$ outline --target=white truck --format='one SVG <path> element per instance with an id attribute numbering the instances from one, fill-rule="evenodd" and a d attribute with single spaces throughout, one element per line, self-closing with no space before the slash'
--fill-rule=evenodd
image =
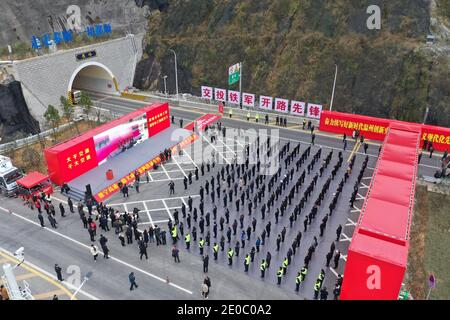
<path id="1" fill-rule="evenodd" d="M 0 156 L 0 194 L 4 194 L 7 196 L 12 196 L 17 192 L 18 186 L 16 181 L 24 176 L 21 170 L 13 166 L 10 158 L 5 156 Z"/>

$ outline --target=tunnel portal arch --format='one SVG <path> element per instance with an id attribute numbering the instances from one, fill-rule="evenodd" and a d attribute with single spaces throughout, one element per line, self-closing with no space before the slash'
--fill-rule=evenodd
<path id="1" fill-rule="evenodd" d="M 119 90 L 117 81 L 114 75 L 108 67 L 101 63 L 93 61 L 89 62 L 86 62 L 82 64 L 73 72 L 68 84 L 68 93 L 69 99 L 72 99 L 72 95 L 75 90 L 82 90 L 110 94 L 118 94 Z"/>

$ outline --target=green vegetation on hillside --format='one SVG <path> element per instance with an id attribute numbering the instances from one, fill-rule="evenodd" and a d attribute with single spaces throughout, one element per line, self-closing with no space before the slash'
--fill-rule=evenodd
<path id="1" fill-rule="evenodd" d="M 161 74 L 171 75 L 173 71 L 172 57 L 167 51 L 168 47 L 176 50 L 178 58 L 180 90 L 198 95 L 200 86 L 204 84 L 227 88 L 227 67 L 239 61 L 244 61 L 243 91 L 317 102 L 328 106 L 334 77 L 335 63 L 339 68 L 334 106 L 337 110 L 412 121 L 422 121 L 427 104 L 431 108 L 428 123 L 450 126 L 450 66 L 448 57 L 440 58 L 431 57 L 417 48 L 424 44 L 429 28 L 429 8 L 425 0 L 393 1 L 355 0 L 274 0 L 216 0 L 212 1 L 174 0 L 164 12 L 157 12 L 150 17 L 146 49 L 147 56 L 161 66 Z M 370 4 L 379 4 L 382 10 L 382 30 L 368 30 L 366 26 L 367 15 L 366 10 Z M 159 89 L 161 79 L 154 77 L 144 85 L 154 89 Z"/>
<path id="2" fill-rule="evenodd" d="M 416 204 L 414 210 L 413 224 L 411 228 L 411 235 L 406 284 L 415 299 L 425 299 L 428 292 L 428 278 L 431 273 L 435 274 L 437 286 L 430 295 L 430 299 L 450 299 L 450 280 L 448 276 L 448 268 L 450 260 L 450 252 L 449 248 L 450 238 L 450 197 L 442 194 L 428 192 L 426 187 L 422 186 L 417 186 L 416 191 Z"/>

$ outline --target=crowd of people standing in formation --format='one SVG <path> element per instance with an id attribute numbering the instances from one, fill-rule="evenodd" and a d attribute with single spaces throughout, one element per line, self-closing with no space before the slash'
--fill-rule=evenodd
<path id="1" fill-rule="evenodd" d="M 280 251 L 288 232 L 296 234 L 275 274 L 279 286 L 290 268 L 292 259 L 299 251 L 302 236 L 316 219 L 329 190 L 331 182 L 335 179 L 343 163 L 342 151 L 338 151 L 338 159 L 330 173 L 325 172 L 330 165 L 335 151 L 331 150 L 327 155 L 323 155 L 321 147 L 312 155 L 312 144 L 301 152 L 299 144 L 291 148 L 291 141 L 281 147 L 277 144 L 270 146 L 270 137 L 262 144 L 258 136 L 255 143 L 246 146 L 242 163 L 237 164 L 237 158 L 222 166 L 215 176 L 209 172 L 215 165 L 218 154 L 213 151 L 212 160 L 202 164 L 195 169 L 196 180 L 199 180 L 199 167 L 202 175 L 211 176 L 199 188 L 200 201 L 198 206 L 194 207 L 192 198 L 188 196 L 187 205 L 183 203 L 180 214 L 177 209 L 173 213 L 173 220 L 169 220 L 167 227 L 172 241 L 171 253 L 175 263 L 180 263 L 178 242 L 183 236 L 186 249 L 191 251 L 191 243 L 195 242 L 203 261 L 203 272 L 208 273 L 209 253 L 218 261 L 219 254 L 227 256 L 229 266 L 238 259 L 241 251 L 246 251 L 241 254 L 244 272 L 248 272 L 250 265 L 260 256 L 259 267 L 261 274 L 261 278 L 265 278 L 272 261 L 272 254 L 268 250 L 263 258 L 260 252 L 270 239 L 273 221 L 277 225 L 284 215 L 289 216 L 287 223 L 273 241 L 276 243 L 276 252 Z M 87 231 L 92 242 L 90 250 L 95 262 L 100 252 L 95 244 L 97 234 L 97 222 L 104 232 L 110 231 L 109 225 L 113 228 L 122 246 L 137 244 L 140 259 L 148 259 L 147 248 L 150 243 L 154 243 L 158 246 L 167 244 L 166 231 L 156 225 L 143 230 L 138 230 L 139 210 L 135 207 L 133 211 L 122 213 L 101 203 L 94 207 L 89 200 L 85 205 L 79 202 L 76 208 L 83 226 Z M 305 255 L 302 268 L 297 269 L 293 289 L 298 292 L 308 273 L 308 267 L 326 227 L 352 171 L 356 159 L 354 155 L 339 184 L 326 213 L 320 222 L 320 233 L 315 236 Z M 38 217 L 43 228 L 42 206 L 47 213 L 51 226 L 56 229 L 55 209 L 49 198 L 43 195 L 32 200 L 39 212 Z M 323 285 L 326 273 L 322 268 L 314 286 L 314 298 L 327 300 L 328 290 Z M 338 266 L 341 256 L 333 241 L 325 258 L 327 268 L 332 261 L 335 270 Z M 260 163 L 268 163 L 269 158 L 278 160 L 279 166 L 275 174 L 266 175 Z M 310 211 L 306 213 L 306 205 L 310 202 L 319 178 L 327 177 Z M 367 155 L 358 176 L 350 202 L 351 207 L 356 198 L 358 186 L 368 162 Z M 109 258 L 108 238 L 102 234 L 98 239 L 105 259 Z M 339 297 L 342 278 L 339 274 L 333 291 L 334 299 Z M 202 295 L 207 298 L 211 284 L 209 277 L 202 288 Z M 256 224 L 268 219 L 260 234 L 256 235 Z M 71 213 L 75 213 L 73 201 L 68 197 L 68 206 Z M 192 183 L 192 172 L 184 181 L 185 188 Z M 131 291 L 136 287 L 135 276 L 130 274 Z M 336 242 L 340 238 L 342 227 L 340 224 L 336 231 Z M 296 223 L 304 212 L 303 229 Z M 66 216 L 64 206 L 60 202 L 59 207 L 62 217 Z M 170 151 L 161 156 L 163 161 L 170 160 Z M 209 201 L 212 209 L 205 212 L 205 201 Z M 220 203 L 222 201 L 223 213 L 217 220 Z M 174 193 L 174 184 L 169 183 L 170 192 Z M 318 172 L 311 176 L 316 166 L 320 166 Z M 307 176 L 312 178 L 309 184 L 304 183 Z M 137 182 L 141 182 L 139 174 L 135 173 Z M 295 172 L 301 172 L 298 178 L 294 179 Z M 248 214 L 247 227 L 243 224 Z M 231 207 L 235 207 L 235 212 L 230 213 Z M 284 174 L 281 172 L 284 163 Z M 254 243 L 250 244 L 252 236 Z M 218 235 L 219 229 L 222 235 Z"/>
<path id="2" fill-rule="evenodd" d="M 270 146 L 270 140 L 260 148 L 259 137 L 255 144 L 256 153 L 250 152 L 250 146 L 246 147 L 245 162 L 237 165 L 237 159 L 223 166 L 216 176 L 212 175 L 199 189 L 200 201 L 198 207 L 194 207 L 192 198 L 188 197 L 187 206 L 183 204 L 181 209 L 182 221 L 178 220 L 179 214 L 174 215 L 175 225 L 169 221 L 173 244 L 176 245 L 180 233 L 184 238 L 186 249 L 191 251 L 191 243 L 196 242 L 203 261 L 203 271 L 208 273 L 209 257 L 208 251 L 212 251 L 213 259 L 217 260 L 221 251 L 228 258 L 228 265 L 233 265 L 241 250 L 245 250 L 246 241 L 249 242 L 256 229 L 257 221 L 257 210 L 261 215 L 261 219 L 265 220 L 272 210 L 276 225 L 279 221 L 279 217 L 288 214 L 288 207 L 292 211 L 289 216 L 289 228 L 295 230 L 295 224 L 316 186 L 317 182 L 331 162 L 333 150 L 322 160 L 320 168 L 293 209 L 294 199 L 304 184 L 306 175 L 310 175 L 323 154 L 321 148 L 316 152 L 298 179 L 294 181 L 293 177 L 307 161 L 311 152 L 311 145 L 300 155 L 300 143 L 291 150 L 289 142 L 279 150 Z M 333 180 L 343 163 L 342 151 L 338 153 L 338 159 L 313 206 L 303 223 L 303 232 L 307 232 L 308 228 L 314 220 Z M 268 221 L 259 237 L 254 234 L 255 244 L 243 257 L 244 271 L 248 272 L 250 266 L 270 237 L 272 222 Z M 344 185 L 352 171 L 356 158 L 353 157 L 329 205 L 329 213 L 321 220 L 319 237 L 323 236 L 328 220 L 336 206 Z M 282 167 L 270 178 L 266 175 L 260 174 L 261 166 L 260 156 L 268 158 L 272 152 L 277 152 L 280 164 L 284 159 L 285 173 L 282 178 Z M 293 257 L 300 246 L 302 231 L 298 230 L 297 234 L 276 274 L 278 284 L 281 284 Z M 318 240 L 315 236 L 314 241 L 309 248 L 304 260 L 304 266 L 299 270 L 295 279 L 295 290 L 298 291 L 308 272 L 308 266 L 318 245 Z M 318 277 L 314 288 L 315 298 L 327 299 L 328 291 L 322 285 L 326 272 L 322 270 Z M 334 241 L 326 258 L 328 267 L 332 258 L 335 270 L 338 266 L 341 255 L 339 251 L 335 252 Z M 260 262 L 261 278 L 265 277 L 266 271 L 270 266 L 272 255 L 268 250 L 265 256 Z M 276 240 L 277 251 L 279 251 L 288 230 L 285 225 Z M 369 159 L 367 155 L 355 184 L 356 191 Z M 342 279 L 339 275 L 333 291 L 335 299 L 339 296 Z M 209 199 L 212 206 L 212 220 L 210 211 L 205 211 L 205 202 Z M 223 204 L 224 215 L 217 219 L 219 202 Z M 235 209 L 235 219 L 231 224 L 230 209 L 233 205 Z M 256 164 L 250 165 L 250 153 L 258 158 Z M 185 190 L 192 182 L 192 177 L 184 179 Z M 249 225 L 244 228 L 245 213 L 254 218 L 248 219 Z M 343 228 L 340 224 L 336 231 L 338 241 Z M 281 205 L 275 209 L 275 202 L 282 198 Z M 201 175 L 205 174 L 205 166 L 201 164 Z M 206 165 L 207 173 L 210 173 L 210 166 Z M 196 170 L 196 180 L 198 180 L 198 170 Z M 350 206 L 355 201 L 352 196 Z M 218 227 L 222 235 L 218 236 Z M 187 230 L 183 230 L 186 222 Z"/>

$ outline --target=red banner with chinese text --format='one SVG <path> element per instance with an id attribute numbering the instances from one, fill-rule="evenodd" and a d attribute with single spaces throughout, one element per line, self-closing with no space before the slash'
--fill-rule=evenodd
<path id="1" fill-rule="evenodd" d="M 354 130 L 359 130 L 362 135 L 366 138 L 380 141 L 384 140 L 387 130 L 392 122 L 417 125 L 418 124 L 401 121 L 380 118 L 330 111 L 322 111 L 319 130 L 329 132 L 340 134 L 346 134 L 350 137 Z M 434 150 L 441 151 L 450 150 L 450 128 L 427 125 L 420 125 L 421 127 L 421 147 L 425 139 L 432 142 Z"/>
<path id="2" fill-rule="evenodd" d="M 164 104 L 160 106 L 148 111 L 146 115 L 147 117 L 148 128 L 149 136 L 150 137 L 156 134 L 169 127 L 170 127 L 169 112 L 168 104 Z"/>
<path id="3" fill-rule="evenodd" d="M 322 111 L 320 122 L 319 130 L 329 132 L 340 134 L 345 134 L 351 138 L 353 131 L 359 130 L 361 135 L 362 135 L 366 138 L 381 141 L 383 141 L 390 123 L 390 120 L 344 113 L 338 112 Z"/>
<path id="4" fill-rule="evenodd" d="M 450 128 L 439 127 L 435 126 L 427 125 L 422 125 L 421 138 L 421 148 L 425 139 L 432 142 L 434 150 L 440 151 L 444 151 L 446 150 L 450 151 Z"/>
<path id="5" fill-rule="evenodd" d="M 93 138 L 89 139 L 69 148 L 58 154 L 58 160 L 60 164 L 59 171 L 60 169 L 59 175 L 65 180 L 62 182 L 67 182 L 92 169 L 96 167 L 98 164 Z"/>
<path id="6" fill-rule="evenodd" d="M 221 118 L 221 116 L 213 114 L 207 114 L 203 116 L 190 123 L 186 126 L 185 125 L 184 129 L 189 130 L 193 130 L 194 126 L 195 123 L 196 125 L 198 130 L 203 130 L 208 124 L 208 126 L 215 122 Z"/>

